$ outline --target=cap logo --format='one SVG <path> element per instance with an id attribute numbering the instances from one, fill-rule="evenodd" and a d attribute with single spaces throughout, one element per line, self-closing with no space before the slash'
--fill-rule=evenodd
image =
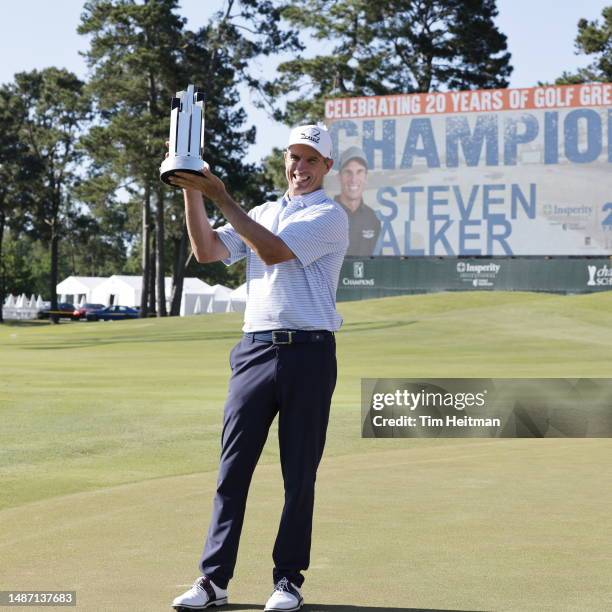
<path id="1" fill-rule="evenodd" d="M 303 132 L 301 132 L 300 136 L 302 139 L 306 139 L 316 143 L 320 143 L 320 130 L 315 129 L 310 131 L 313 133 Z"/>

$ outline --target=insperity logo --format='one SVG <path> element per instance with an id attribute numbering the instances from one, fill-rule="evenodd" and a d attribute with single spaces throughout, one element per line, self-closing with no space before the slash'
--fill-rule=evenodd
<path id="1" fill-rule="evenodd" d="M 493 287 L 502 265 L 492 261 L 487 263 L 473 263 L 461 261 L 456 263 L 456 269 L 459 279 L 463 283 L 469 283 L 475 287 Z"/>
<path id="2" fill-rule="evenodd" d="M 612 268 L 609 268 L 606 263 L 602 266 L 590 265 L 587 266 L 588 277 L 587 286 L 612 286 Z"/>

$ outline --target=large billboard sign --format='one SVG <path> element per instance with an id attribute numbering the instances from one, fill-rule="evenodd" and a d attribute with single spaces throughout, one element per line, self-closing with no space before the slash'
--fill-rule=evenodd
<path id="1" fill-rule="evenodd" d="M 344 204 L 351 221 L 351 245 L 348 255 L 423 256 L 595 256 L 612 254 L 612 83 L 384 96 L 326 100 L 325 117 L 334 145 L 335 169 L 326 177 L 326 191 Z"/>

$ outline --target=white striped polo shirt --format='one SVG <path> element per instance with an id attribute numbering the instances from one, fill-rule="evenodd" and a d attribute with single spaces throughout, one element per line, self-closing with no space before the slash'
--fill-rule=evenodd
<path id="1" fill-rule="evenodd" d="M 340 270 L 348 245 L 348 218 L 341 206 L 319 189 L 311 193 L 290 198 L 288 194 L 278 201 L 268 202 L 249 211 L 250 217 L 281 238 L 296 256 L 291 260 L 267 266 L 244 241 L 231 225 L 227 224 L 215 230 L 231 255 L 223 263 L 229 265 L 247 256 L 247 299 L 243 331 L 250 332 L 279 329 L 322 330 L 337 331 L 343 321 L 336 309 L 336 292 Z"/>

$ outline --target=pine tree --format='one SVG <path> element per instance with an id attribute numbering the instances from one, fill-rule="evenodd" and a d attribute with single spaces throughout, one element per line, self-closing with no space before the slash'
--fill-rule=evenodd
<path id="1" fill-rule="evenodd" d="M 20 193 L 28 199 L 28 209 L 23 211 L 27 216 L 27 228 L 31 234 L 48 246 L 50 258 L 49 290 L 52 310 L 57 308 L 57 292 L 60 240 L 67 235 L 70 219 L 75 216 L 72 192 L 79 179 L 79 163 L 83 156 L 78 143 L 90 116 L 90 108 L 88 99 L 84 92 L 84 83 L 69 71 L 55 68 L 48 68 L 43 70 L 20 73 L 15 76 L 14 96 L 23 107 L 25 115 L 20 127 L 19 138 L 27 148 L 31 171 L 27 187 Z"/>
<path id="2" fill-rule="evenodd" d="M 334 41 L 331 52 L 310 58 L 299 57 L 279 65 L 280 77 L 266 84 L 264 90 L 269 98 L 288 96 L 286 111 L 276 110 L 276 118 L 292 124 L 322 119 L 324 98 L 419 92 L 506 87 L 512 69 L 505 36 L 498 30 L 493 21 L 497 13 L 495 0 L 389 0 L 385 2 L 372 2 L 368 0 L 312 0 L 306 12 L 299 0 L 290 0 L 282 15 L 294 26 L 307 31 L 317 40 Z"/>
<path id="3" fill-rule="evenodd" d="M 593 61 L 588 67 L 579 69 L 575 74 L 564 72 L 562 76 L 556 80 L 556 84 L 569 84 L 591 82 L 612 82 L 612 6 L 607 6 L 602 11 L 603 22 L 601 24 L 598 20 L 590 21 L 581 18 L 578 23 L 578 33 L 575 41 L 576 53 L 589 55 L 593 57 Z"/>
<path id="4" fill-rule="evenodd" d="M 3 322 L 2 313 L 2 306 L 5 302 L 7 269 L 6 260 L 3 251 L 5 230 L 8 231 L 9 224 L 16 225 L 23 219 L 23 213 L 30 202 L 27 197 L 27 186 L 32 174 L 37 169 L 28 153 L 27 147 L 22 138 L 20 132 L 26 117 L 26 107 L 15 93 L 13 86 L 3 85 L 0 89 L 0 322 Z"/>
<path id="5" fill-rule="evenodd" d="M 110 189 L 122 187 L 142 198 L 142 259 L 143 281 L 141 301 L 141 316 L 147 316 L 149 312 L 151 247 L 152 201 L 156 197 L 155 224 L 157 232 L 157 312 L 160 317 L 166 314 L 165 298 L 164 205 L 158 170 L 167 134 L 167 102 L 184 81 L 179 61 L 184 21 L 172 11 L 177 8 L 177 0 L 154 0 L 140 4 L 132 0 L 91 0 L 85 4 L 78 33 L 90 35 L 90 46 L 85 56 L 92 75 L 88 87 L 95 100 L 101 123 L 90 135 L 87 142 L 88 150 L 98 167 L 98 176 L 112 180 Z"/>
<path id="6" fill-rule="evenodd" d="M 267 0 L 230 1 L 206 26 L 196 32 L 186 31 L 183 19 L 176 14 L 177 0 L 136 1 L 132 0 L 91 0 L 86 3 L 79 32 L 90 36 L 90 47 L 85 56 L 92 73 L 90 88 L 96 101 L 100 124 L 90 132 L 87 145 L 94 162 L 96 180 L 105 182 L 109 195 L 121 186 L 132 196 L 142 199 L 142 231 L 141 250 L 143 277 L 142 313 L 145 317 L 149 307 L 151 201 L 156 201 L 155 238 L 157 257 L 158 314 L 164 313 L 163 279 L 166 269 L 164 253 L 169 243 L 175 251 L 172 314 L 178 314 L 183 276 L 189 260 L 185 251 L 187 241 L 181 194 L 159 183 L 159 169 L 168 136 L 170 99 L 190 82 L 203 89 L 207 99 L 205 119 L 205 158 L 226 183 L 236 198 L 248 207 L 260 203 L 270 187 L 260 168 L 244 162 L 244 157 L 256 134 L 255 127 L 245 128 L 246 114 L 241 104 L 237 86 L 241 81 L 257 88 L 257 81 L 250 76 L 250 62 L 256 57 L 296 45 L 295 36 L 279 30 L 280 11 Z M 208 203 L 207 208 L 215 223 L 222 221 L 217 210 Z M 245 21 L 249 21 L 248 32 L 244 29 Z"/>

